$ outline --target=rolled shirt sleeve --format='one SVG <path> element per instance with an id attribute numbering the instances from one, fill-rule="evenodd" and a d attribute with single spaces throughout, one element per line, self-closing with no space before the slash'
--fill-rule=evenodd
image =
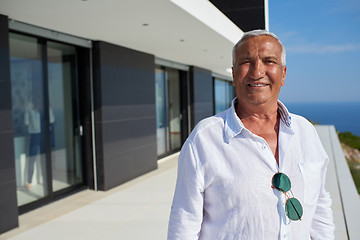
<path id="1" fill-rule="evenodd" d="M 183 147 L 178 162 L 178 173 L 176 186 L 170 217 L 168 231 L 168 240 L 174 240 L 178 239 L 185 240 L 189 239 L 190 240 L 199 239 L 200 231 L 203 218 L 203 213 L 204 193 L 202 175 L 199 169 L 199 164 L 195 157 L 191 143 L 188 140 Z"/>

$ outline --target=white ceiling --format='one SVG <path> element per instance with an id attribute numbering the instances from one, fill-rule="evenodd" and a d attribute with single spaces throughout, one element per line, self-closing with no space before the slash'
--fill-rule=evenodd
<path id="1" fill-rule="evenodd" d="M 92 40 L 100 40 L 152 54 L 157 57 L 188 65 L 193 65 L 208 69 L 221 75 L 230 76 L 226 69 L 231 66 L 231 50 L 234 44 L 242 35 L 242 31 L 206 0 L 92 0 L 0 0 L 0 13 L 7 16 L 11 19 L 56 31 Z"/>

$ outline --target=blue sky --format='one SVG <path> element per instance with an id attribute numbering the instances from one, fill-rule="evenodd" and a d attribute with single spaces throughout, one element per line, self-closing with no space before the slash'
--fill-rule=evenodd
<path id="1" fill-rule="evenodd" d="M 278 35 L 286 48 L 287 54 L 287 75 L 285 85 L 282 89 L 279 98 L 284 102 L 360 102 L 360 0 L 304 0 L 300 1 L 290 0 L 269 0 L 269 15 L 270 31 Z"/>

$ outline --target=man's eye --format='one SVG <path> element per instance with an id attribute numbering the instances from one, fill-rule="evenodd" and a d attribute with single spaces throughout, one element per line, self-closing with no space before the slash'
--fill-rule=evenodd
<path id="1" fill-rule="evenodd" d="M 276 64 L 276 61 L 272 60 L 265 60 L 265 63 L 270 64 Z"/>

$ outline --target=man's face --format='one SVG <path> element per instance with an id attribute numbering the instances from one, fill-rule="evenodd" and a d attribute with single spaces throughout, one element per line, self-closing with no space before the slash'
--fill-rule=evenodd
<path id="1" fill-rule="evenodd" d="M 257 36 L 249 39 L 242 43 L 237 49 L 235 63 L 232 69 L 233 81 L 233 86 L 235 87 L 235 91 L 241 105 L 242 104 L 259 105 L 269 103 L 277 103 L 279 93 L 282 86 L 284 86 L 286 74 L 286 66 L 282 66 L 281 59 L 281 46 L 275 39 L 270 36 Z"/>

